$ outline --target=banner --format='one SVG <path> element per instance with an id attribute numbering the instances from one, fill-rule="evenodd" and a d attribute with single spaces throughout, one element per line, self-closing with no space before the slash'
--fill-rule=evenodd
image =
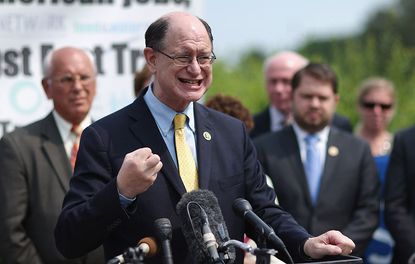
<path id="1" fill-rule="evenodd" d="M 52 103 L 46 98 L 41 85 L 43 59 L 52 49 L 67 46 L 74 46 L 87 49 L 92 52 L 98 72 L 97 81 L 97 94 L 93 105 L 91 114 L 95 120 L 117 110 L 130 103 L 134 99 L 133 86 L 133 78 L 136 70 L 140 70 L 144 63 L 143 53 L 144 43 L 144 34 L 149 24 L 162 15 L 171 11 L 185 11 L 202 17 L 203 0 L 194 1 L 188 0 L 43 0 L 0 0 L 0 137 L 6 132 L 13 130 L 15 126 L 25 125 L 43 117 L 52 110 Z"/>

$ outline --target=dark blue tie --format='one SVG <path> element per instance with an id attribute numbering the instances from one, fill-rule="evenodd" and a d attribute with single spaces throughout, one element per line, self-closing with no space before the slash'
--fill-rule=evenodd
<path id="1" fill-rule="evenodd" d="M 306 149 L 306 160 L 304 166 L 306 174 L 310 192 L 311 198 L 313 205 L 315 205 L 317 198 L 319 190 L 320 181 L 322 169 L 320 153 L 319 153 L 317 148 L 317 144 L 319 140 L 318 136 L 311 134 L 305 137 Z"/>

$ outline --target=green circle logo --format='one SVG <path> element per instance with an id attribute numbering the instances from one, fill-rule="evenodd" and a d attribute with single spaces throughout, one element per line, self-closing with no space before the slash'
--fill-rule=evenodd
<path id="1" fill-rule="evenodd" d="M 33 113 L 37 109 L 38 109 L 41 104 L 41 96 L 37 87 L 33 82 L 29 81 L 22 81 L 17 83 L 13 86 L 11 90 L 10 97 L 11 104 L 18 113 L 22 114 L 26 114 Z"/>

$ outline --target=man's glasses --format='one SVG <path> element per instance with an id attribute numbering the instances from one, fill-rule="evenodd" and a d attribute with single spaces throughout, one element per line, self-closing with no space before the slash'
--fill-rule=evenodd
<path id="1" fill-rule="evenodd" d="M 171 59 L 176 66 L 184 67 L 190 65 L 193 61 L 194 57 L 192 56 L 179 55 L 175 56 L 171 56 L 159 50 L 154 50 L 156 51 Z M 198 63 L 201 67 L 211 66 L 209 65 L 213 64 L 216 58 L 215 54 L 212 51 L 210 55 L 207 55 L 195 57 Z"/>
<path id="2" fill-rule="evenodd" d="M 382 110 L 388 110 L 392 108 L 393 106 L 393 104 L 388 104 L 372 102 L 361 102 L 361 106 L 367 109 L 373 109 L 377 106 L 381 107 Z"/>
<path id="3" fill-rule="evenodd" d="M 49 78 L 52 79 L 54 81 L 56 81 L 62 85 L 67 87 L 71 87 L 78 81 L 83 85 L 89 85 L 95 78 L 95 76 L 93 76 L 84 74 L 82 75 L 64 75 L 59 77 L 53 78 Z"/>
<path id="4" fill-rule="evenodd" d="M 287 86 L 291 85 L 291 79 L 285 78 L 269 78 L 267 81 L 269 85 L 275 86 L 276 85 L 279 83 L 280 83 L 285 86 Z"/>

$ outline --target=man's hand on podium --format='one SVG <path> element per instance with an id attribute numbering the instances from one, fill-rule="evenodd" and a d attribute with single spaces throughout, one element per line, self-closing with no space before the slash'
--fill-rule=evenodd
<path id="1" fill-rule="evenodd" d="M 308 256 L 314 259 L 318 259 L 323 257 L 327 255 L 347 255 L 351 254 L 355 246 L 354 242 L 349 238 L 343 235 L 341 232 L 332 230 L 325 233 L 317 237 L 310 238 L 305 242 L 304 247 L 304 253 Z"/>

